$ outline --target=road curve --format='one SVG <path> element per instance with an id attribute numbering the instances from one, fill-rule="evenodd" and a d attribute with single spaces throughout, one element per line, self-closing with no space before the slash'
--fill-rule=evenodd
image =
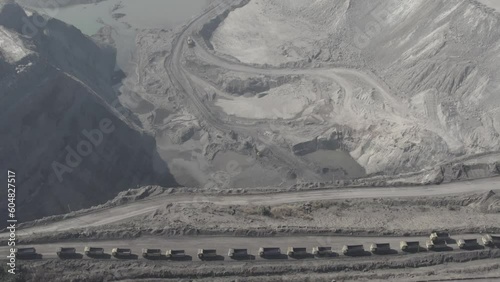
<path id="1" fill-rule="evenodd" d="M 198 114 L 198 117 L 214 128 L 223 132 L 229 132 L 233 131 L 246 136 L 251 136 L 259 140 L 267 146 L 272 153 L 267 156 L 274 159 L 279 163 L 283 163 L 301 173 L 307 179 L 311 181 L 320 181 L 321 177 L 312 170 L 309 165 L 299 158 L 293 155 L 292 151 L 287 151 L 272 143 L 257 136 L 254 126 L 236 125 L 225 123 L 215 112 L 214 114 L 197 93 L 196 86 L 193 81 L 189 72 L 183 68 L 182 61 L 183 49 L 185 48 L 187 39 L 192 33 L 196 31 L 196 28 L 204 24 L 213 17 L 231 8 L 234 4 L 229 1 L 223 1 L 214 7 L 208 10 L 192 21 L 183 29 L 173 42 L 173 49 L 171 54 L 165 59 L 164 66 L 168 77 L 173 86 L 180 92 L 185 94 Z"/>
<path id="2" fill-rule="evenodd" d="M 220 205 L 271 205 L 302 202 L 309 201 L 368 198 L 394 198 L 424 196 L 434 196 L 453 195 L 467 193 L 480 193 L 500 188 L 500 177 L 471 181 L 467 181 L 438 185 L 403 187 L 377 187 L 355 188 L 337 188 L 296 192 L 265 194 L 229 195 L 205 196 L 197 194 L 166 195 L 147 200 L 143 200 L 125 205 L 107 209 L 97 210 L 87 214 L 76 217 L 19 230 L 17 230 L 17 236 L 25 236 L 50 232 L 59 232 L 88 227 L 95 227 L 115 223 L 152 212 L 170 203 L 196 203 L 205 202 Z M 7 238 L 9 233 L 0 233 L 0 240 Z"/>

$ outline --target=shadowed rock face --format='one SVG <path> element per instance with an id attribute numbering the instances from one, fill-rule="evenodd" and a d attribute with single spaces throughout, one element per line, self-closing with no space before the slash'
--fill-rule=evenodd
<path id="1" fill-rule="evenodd" d="M 100 204 L 112 199 L 119 192 L 140 185 L 158 184 L 164 186 L 177 186 L 166 165 L 157 155 L 154 138 L 139 131 L 129 120 L 133 118 L 118 102 L 109 84 L 115 62 L 113 49 L 102 48 L 74 28 L 56 20 L 49 20 L 41 32 L 30 38 L 18 34 L 18 18 L 12 16 L 28 17 L 17 5 L 10 4 L 0 9 L 0 37 L 9 38 L 8 45 L 2 45 L 0 49 L 0 167 L 16 170 L 17 215 L 20 222 Z M 2 214 L 7 206 L 5 188 L 1 198 Z M 5 11 L 18 11 L 11 14 Z"/>

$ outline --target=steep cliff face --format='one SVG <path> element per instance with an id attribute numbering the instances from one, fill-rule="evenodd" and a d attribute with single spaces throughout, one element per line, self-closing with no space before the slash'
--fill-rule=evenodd
<path id="1" fill-rule="evenodd" d="M 32 20 L 36 15 L 28 15 L 17 5 L 9 4 L 0 8 L 0 135 L 0 167 L 17 171 L 17 214 L 20 220 L 24 221 L 96 205 L 111 199 L 119 192 L 138 185 L 155 184 L 174 187 L 176 183 L 170 174 L 167 165 L 157 156 L 154 138 L 143 133 L 130 121 L 134 117 L 120 105 L 110 85 L 115 63 L 113 50 L 99 46 L 75 28 L 53 19 L 49 20 L 34 34 L 26 35 L 18 19 Z M 1 204 L 3 214 L 6 198 L 2 193 Z"/>

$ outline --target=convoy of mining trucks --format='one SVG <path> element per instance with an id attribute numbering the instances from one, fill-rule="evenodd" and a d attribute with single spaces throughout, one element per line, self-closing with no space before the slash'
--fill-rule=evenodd
<path id="1" fill-rule="evenodd" d="M 457 241 L 453 240 L 448 232 L 432 232 L 425 246 L 421 246 L 419 241 L 400 241 L 400 250 L 409 253 L 416 253 L 422 251 L 447 251 L 454 250 L 447 244 L 452 243 L 456 243 L 461 250 L 468 250 L 481 249 L 485 247 L 500 248 L 500 236 L 496 236 L 488 234 L 481 237 L 482 245 L 475 239 L 461 239 Z M 337 253 L 333 252 L 331 247 L 323 246 L 312 247 L 311 254 L 303 247 L 288 247 L 286 254 L 282 254 L 280 247 L 261 247 L 258 251 L 258 256 L 262 258 L 282 258 L 286 257 L 295 258 L 320 257 L 332 257 L 337 256 Z M 381 255 L 398 253 L 396 250 L 392 249 L 389 243 L 375 243 L 370 246 L 369 251 L 365 250 L 363 245 L 346 245 L 342 248 L 341 253 L 346 256 L 360 256 L 367 255 L 371 253 Z M 142 249 L 142 256 L 146 259 L 191 260 L 191 257 L 183 250 L 168 250 L 164 253 L 161 249 Z M 197 255 L 201 261 L 223 259 L 223 256 L 219 255 L 216 249 L 199 249 Z M 29 247 L 27 248 L 18 248 L 16 251 L 16 257 L 24 259 L 42 258 L 41 254 L 37 253 L 35 248 Z M 227 252 L 228 257 L 235 260 L 256 259 L 245 249 L 232 249 Z M 61 247 L 56 252 L 57 256 L 62 259 L 69 258 L 79 258 L 84 257 L 76 252 L 76 248 L 68 247 Z M 86 246 L 83 253 L 90 258 L 99 258 L 109 256 L 105 252 L 104 248 Z M 131 249 L 127 248 L 113 248 L 111 252 L 112 256 L 118 258 L 136 258 Z"/>

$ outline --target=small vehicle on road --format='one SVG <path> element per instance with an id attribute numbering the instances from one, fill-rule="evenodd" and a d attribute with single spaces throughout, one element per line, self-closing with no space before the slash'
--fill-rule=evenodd
<path id="1" fill-rule="evenodd" d="M 162 253 L 160 249 L 142 249 L 142 255 L 144 258 L 151 259 L 156 259 L 161 257 L 162 255 Z"/>
<path id="2" fill-rule="evenodd" d="M 249 257 L 249 254 L 247 249 L 236 249 L 230 248 L 228 252 L 228 257 L 230 257 L 232 259 L 244 259 Z"/>
<path id="3" fill-rule="evenodd" d="M 95 256 L 103 256 L 104 254 L 104 249 L 99 247 L 94 247 L 86 246 L 84 249 L 84 254 L 90 257 Z"/>
<path id="4" fill-rule="evenodd" d="M 217 257 L 217 251 L 214 249 L 199 249 L 198 252 L 198 258 L 202 260 L 208 259 L 212 259 Z"/>
<path id="5" fill-rule="evenodd" d="M 333 255 L 332 249 L 331 247 L 327 247 L 317 246 L 312 248 L 312 255 L 314 255 L 316 257 L 329 257 Z"/>
<path id="6" fill-rule="evenodd" d="M 292 258 L 298 258 L 305 257 L 308 255 L 307 251 L 305 247 L 288 247 L 287 251 L 287 255 Z"/>
<path id="7" fill-rule="evenodd" d="M 72 257 L 76 255 L 76 248 L 70 247 L 59 247 L 56 253 L 58 257 L 63 258 L 67 258 Z"/>
<path id="8" fill-rule="evenodd" d="M 280 248 L 276 247 L 261 247 L 258 252 L 260 257 L 264 258 L 267 257 L 277 257 L 281 256 L 281 252 Z"/>
<path id="9" fill-rule="evenodd" d="M 25 248 L 17 248 L 15 252 L 15 254 L 16 258 L 25 259 L 36 258 L 38 255 L 35 248 L 33 247 L 29 247 Z"/>
<path id="10" fill-rule="evenodd" d="M 130 257 L 132 256 L 132 252 L 131 249 L 127 248 L 113 248 L 112 251 L 112 256 L 116 257 L 117 258 L 125 258 Z"/>
<path id="11" fill-rule="evenodd" d="M 185 250 L 167 250 L 166 253 L 166 257 L 170 259 L 185 259 L 187 256 L 185 252 Z"/>

